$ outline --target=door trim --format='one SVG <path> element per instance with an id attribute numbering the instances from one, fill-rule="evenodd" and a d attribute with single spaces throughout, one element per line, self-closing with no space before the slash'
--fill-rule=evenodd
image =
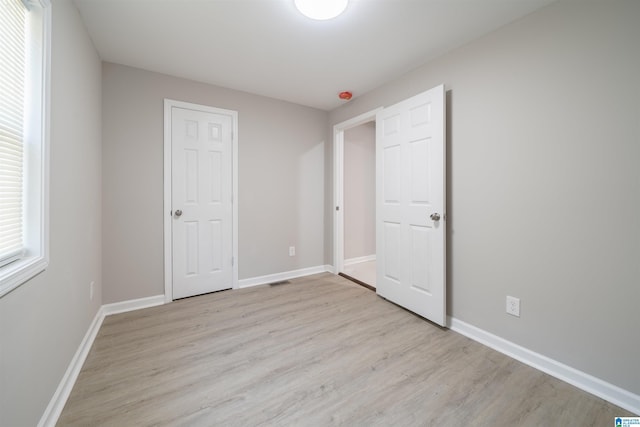
<path id="1" fill-rule="evenodd" d="M 232 130 L 232 255 L 233 259 L 232 272 L 232 289 L 238 289 L 238 166 L 238 112 L 209 106 L 179 101 L 165 98 L 164 103 L 164 202 L 163 206 L 164 228 L 164 271 L 165 303 L 173 301 L 172 248 L 172 229 L 173 221 L 171 221 L 172 179 L 171 120 L 171 109 L 175 107 L 231 116 L 233 121 Z"/>
<path id="2" fill-rule="evenodd" d="M 383 107 L 379 107 L 375 109 L 357 116 L 353 118 L 334 125 L 333 130 L 333 151 L 334 157 L 333 161 L 334 203 L 332 207 L 333 215 L 333 259 L 334 273 L 338 274 L 344 269 L 344 216 L 343 212 L 344 200 L 344 132 L 349 129 L 370 122 L 375 122 L 377 113 L 383 109 Z M 339 210 L 335 209 L 339 206 Z"/>

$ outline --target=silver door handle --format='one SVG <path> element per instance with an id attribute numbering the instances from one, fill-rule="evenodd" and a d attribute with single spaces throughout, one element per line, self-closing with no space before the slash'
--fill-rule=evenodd
<path id="1" fill-rule="evenodd" d="M 439 221 L 440 219 L 441 218 L 439 213 L 434 213 L 430 215 L 430 218 L 434 221 Z"/>
<path id="2" fill-rule="evenodd" d="M 180 210 L 176 210 L 175 212 L 175 216 L 178 217 L 180 217 L 182 215 L 182 211 Z"/>

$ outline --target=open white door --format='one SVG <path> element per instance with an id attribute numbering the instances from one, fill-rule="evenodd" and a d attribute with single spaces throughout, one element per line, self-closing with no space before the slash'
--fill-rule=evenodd
<path id="1" fill-rule="evenodd" d="M 445 133 L 444 86 L 440 85 L 430 90 L 380 111 L 376 118 L 376 200 L 377 294 L 442 326 L 446 324 L 445 239 Z"/>

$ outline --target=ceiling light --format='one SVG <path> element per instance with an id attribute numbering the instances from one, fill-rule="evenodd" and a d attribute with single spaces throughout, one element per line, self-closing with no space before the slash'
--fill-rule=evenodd
<path id="1" fill-rule="evenodd" d="M 319 20 L 326 20 L 331 19 L 341 14 L 346 8 L 349 0 L 295 0 L 295 4 L 298 10 L 304 15 L 312 19 Z"/>

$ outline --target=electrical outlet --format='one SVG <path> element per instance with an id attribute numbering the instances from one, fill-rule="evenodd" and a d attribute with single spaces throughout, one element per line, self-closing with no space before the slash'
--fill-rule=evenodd
<path id="1" fill-rule="evenodd" d="M 514 315 L 512 316 L 520 317 L 520 300 L 517 298 L 509 296 L 507 296 L 506 299 L 506 310 L 507 314 Z"/>
<path id="2" fill-rule="evenodd" d="M 91 281 L 90 285 L 89 294 L 90 300 L 93 300 L 94 293 L 95 281 Z"/>
<path id="3" fill-rule="evenodd" d="M 295 246 L 290 246 L 289 249 L 289 256 L 291 257 L 295 256 Z"/>

